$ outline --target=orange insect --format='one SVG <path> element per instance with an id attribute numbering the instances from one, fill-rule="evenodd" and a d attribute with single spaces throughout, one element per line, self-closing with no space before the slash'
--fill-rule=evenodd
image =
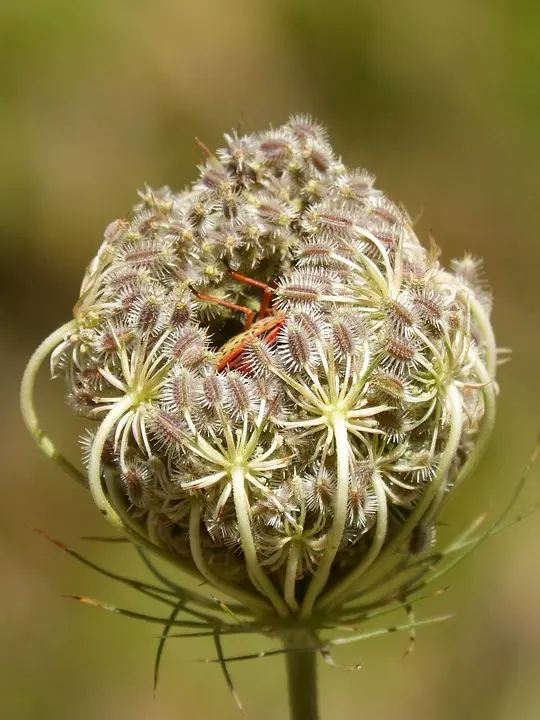
<path id="1" fill-rule="evenodd" d="M 229 268 L 229 273 L 233 279 L 255 287 L 263 291 L 262 301 L 258 312 L 243 306 L 232 303 L 217 297 L 201 293 L 192 287 L 192 291 L 198 299 L 218 304 L 245 315 L 244 331 L 236 335 L 225 343 L 219 350 L 218 357 L 217 372 L 221 371 L 227 367 L 236 368 L 241 364 L 239 360 L 242 353 L 254 339 L 264 336 L 264 341 L 268 344 L 274 343 L 278 334 L 286 319 L 286 315 L 271 306 L 271 302 L 273 290 L 269 285 L 243 275 Z"/>

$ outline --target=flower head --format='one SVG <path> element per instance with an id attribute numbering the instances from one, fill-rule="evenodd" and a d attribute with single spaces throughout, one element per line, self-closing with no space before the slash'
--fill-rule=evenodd
<path id="1" fill-rule="evenodd" d="M 97 426 L 83 441 L 90 491 L 102 512 L 139 542 L 151 547 L 257 611 L 307 618 L 325 614 L 370 590 L 395 562 L 395 592 L 406 586 L 408 564 L 431 546 L 441 508 L 481 453 L 492 426 L 495 388 L 495 348 L 486 293 L 477 262 L 468 257 L 445 270 L 434 245 L 424 249 L 406 212 L 374 186 L 374 177 L 364 170 L 348 170 L 334 152 L 323 129 L 306 116 L 295 116 L 279 129 L 248 135 L 225 135 L 225 148 L 206 155 L 196 182 L 185 192 L 145 189 L 129 217 L 109 225 L 99 251 L 86 272 L 71 324 L 54 339 L 52 362 L 55 374 L 65 376 L 71 406 Z"/>

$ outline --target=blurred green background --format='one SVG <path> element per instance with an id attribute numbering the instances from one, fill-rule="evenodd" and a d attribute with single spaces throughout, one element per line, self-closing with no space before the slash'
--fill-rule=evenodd
<path id="1" fill-rule="evenodd" d="M 128 549 L 84 545 L 79 536 L 108 532 L 88 496 L 42 457 L 24 430 L 17 411 L 18 384 L 26 358 L 43 337 L 70 317 L 84 268 L 97 249 L 105 225 L 128 212 L 144 182 L 180 189 L 194 178 L 200 154 L 195 135 L 212 148 L 219 146 L 221 133 L 239 125 L 248 132 L 283 123 L 292 112 L 310 112 L 328 127 L 335 147 L 349 166 L 362 165 L 378 175 L 378 185 L 415 215 L 423 210 L 419 232 L 425 240 L 431 228 L 446 260 L 467 251 L 483 257 L 495 298 L 495 325 L 500 345 L 513 348 L 513 360 L 500 369 L 499 419 L 488 457 L 446 517 L 449 527 L 504 504 L 530 454 L 540 425 L 538 367 L 540 348 L 538 286 L 540 255 L 538 211 L 540 204 L 540 4 L 534 0 L 510 3 L 493 0 L 331 0 L 91 0 L 3 0 L 0 4 L 0 234 L 0 304 L 3 411 L 0 415 L 3 469 L 1 512 L 0 717 L 8 719 L 127 720 L 240 717 L 216 667 L 195 662 L 214 654 L 206 640 L 170 641 L 156 700 L 152 698 L 152 663 L 159 629 L 71 602 L 62 593 L 86 594 L 126 606 L 149 608 L 125 591 L 79 565 L 31 531 L 38 525 L 114 568 L 145 575 Z M 339 656 L 341 663 L 364 663 L 359 675 L 321 667 L 323 718 L 530 720 L 540 717 L 540 534 L 537 514 L 494 539 L 449 578 L 449 591 L 418 609 L 420 616 L 456 611 L 454 620 L 421 630 L 415 652 L 403 659 L 407 637 L 394 635 L 350 648 Z M 286 717 L 283 660 L 269 658 L 230 667 L 250 717 L 265 720 Z M 76 434 L 71 413 L 62 406 L 62 384 L 48 383 L 43 372 L 37 396 L 51 434 L 76 457 Z M 226 644 L 233 652 L 262 648 L 260 640 Z M 540 497 L 537 469 L 522 507 Z"/>

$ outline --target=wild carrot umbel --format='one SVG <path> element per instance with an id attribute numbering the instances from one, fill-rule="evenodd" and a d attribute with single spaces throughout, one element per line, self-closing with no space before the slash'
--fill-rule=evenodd
<path id="1" fill-rule="evenodd" d="M 281 128 L 247 136 L 225 135 L 226 146 L 214 155 L 206 150 L 197 181 L 185 192 L 145 189 L 129 217 L 112 223 L 84 278 L 72 320 L 45 340 L 29 363 L 22 387 L 23 416 L 43 451 L 87 485 L 99 510 L 144 554 L 152 550 L 203 582 L 221 603 L 158 577 L 159 587 L 119 578 L 171 607 L 164 634 L 180 626 L 212 637 L 229 683 L 221 636 L 252 631 L 281 638 L 288 653 L 297 654 L 290 664 L 293 717 L 316 717 L 316 706 L 305 684 L 314 681 L 313 651 L 330 660 L 330 647 L 361 638 L 363 634 L 322 641 L 319 632 L 347 624 L 347 629 L 396 607 L 408 608 L 423 588 L 488 534 L 472 540 L 470 530 L 446 548 L 433 550 L 441 510 L 484 453 L 494 423 L 496 348 L 490 321 L 490 302 L 478 262 L 468 256 L 444 269 L 435 242 L 423 248 L 405 211 L 374 187 L 374 178 L 364 170 L 349 170 L 335 155 L 322 128 L 306 117 L 294 116 Z M 79 472 L 40 430 L 31 395 L 38 368 L 49 355 L 53 377 L 64 377 L 70 407 L 92 423 L 82 441 L 85 472 Z M 396 629 L 412 630 L 419 624 L 412 620 Z"/>

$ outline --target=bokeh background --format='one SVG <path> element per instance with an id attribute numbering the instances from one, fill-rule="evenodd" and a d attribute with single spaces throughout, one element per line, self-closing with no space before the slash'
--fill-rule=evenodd
<path id="1" fill-rule="evenodd" d="M 500 345 L 513 348 L 513 360 L 500 369 L 499 419 L 486 461 L 445 517 L 449 528 L 504 505 L 532 450 L 540 424 L 539 331 L 540 4 L 533 0 L 510 3 L 496 0 L 197 0 L 48 0 L 0 1 L 0 296 L 2 404 L 0 438 L 2 445 L 0 643 L 0 716 L 9 720 L 129 720 L 240 717 L 216 666 L 196 662 L 214 654 L 206 640 L 172 641 L 168 646 L 157 698 L 152 698 L 152 663 L 159 629 L 63 599 L 62 593 L 79 593 L 150 610 L 122 589 L 80 566 L 31 531 L 41 526 L 113 568 L 145 576 L 132 554 L 122 546 L 86 546 L 79 536 L 108 532 L 88 496 L 42 457 L 22 428 L 17 409 L 18 382 L 26 359 L 42 337 L 69 318 L 85 266 L 97 249 L 105 225 L 128 212 L 144 182 L 180 189 L 193 179 L 200 154 L 195 135 L 212 148 L 219 145 L 222 132 L 239 126 L 248 132 L 283 123 L 291 112 L 310 112 L 328 127 L 335 147 L 349 165 L 365 166 L 378 175 L 378 184 L 415 215 L 423 211 L 418 229 L 425 239 L 431 228 L 446 260 L 469 251 L 482 258 L 495 295 L 495 324 Z M 540 534 L 537 514 L 493 539 L 450 576 L 448 592 L 419 608 L 420 616 L 456 611 L 454 620 L 421 630 L 415 652 L 404 659 L 407 637 L 394 635 L 352 647 L 338 657 L 342 663 L 364 663 L 359 675 L 321 667 L 323 718 L 530 720 L 540 717 Z M 230 668 L 250 717 L 264 720 L 286 717 L 283 660 L 270 657 Z M 42 375 L 37 394 L 48 430 L 68 452 L 77 453 L 73 416 L 62 405 L 63 388 Z M 526 508 L 540 498 L 537 469 L 521 506 Z M 260 640 L 226 644 L 229 651 L 263 648 Z"/>

